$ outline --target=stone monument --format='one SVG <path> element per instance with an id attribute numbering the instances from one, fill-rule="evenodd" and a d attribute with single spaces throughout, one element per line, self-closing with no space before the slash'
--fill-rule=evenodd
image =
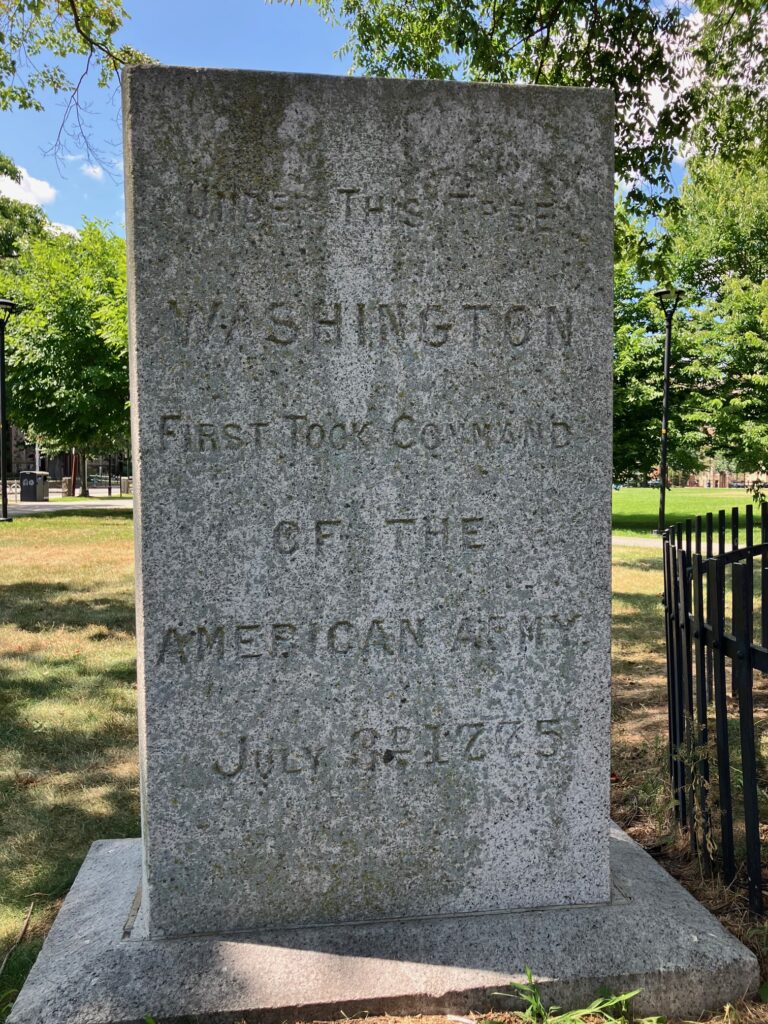
<path id="1" fill-rule="evenodd" d="M 604 902 L 609 899 L 608 820 L 612 277 L 612 102 L 605 93 L 450 86 L 279 75 L 179 72 L 135 76 L 127 107 L 133 286 L 135 456 L 137 467 L 145 871 L 142 908 L 150 936 Z M 178 130 L 179 96 L 197 128 Z"/>
<path id="2" fill-rule="evenodd" d="M 11 1021 L 140 1021 L 142 1013 L 230 1020 L 344 1012 L 483 1008 L 491 993 L 531 964 L 563 1006 L 589 997 L 600 983 L 645 988 L 649 1010 L 693 1014 L 754 984 L 755 961 L 624 836 L 609 837 L 609 773 L 613 104 L 608 92 L 343 78 L 151 67 L 126 74 L 125 101 L 137 562 L 142 842 L 96 844 Z M 83 934 L 85 906 L 102 908 L 87 951 L 62 961 L 60 935 Z"/>

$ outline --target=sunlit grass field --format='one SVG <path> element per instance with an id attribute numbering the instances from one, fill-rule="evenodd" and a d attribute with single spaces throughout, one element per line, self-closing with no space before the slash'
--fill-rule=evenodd
<path id="1" fill-rule="evenodd" d="M 666 525 L 672 525 L 688 518 L 738 506 L 742 509 L 753 503 L 743 488 L 704 488 L 678 487 L 666 492 Z M 659 493 L 657 488 L 624 488 L 613 492 L 613 531 L 620 534 L 641 536 L 650 534 L 658 527 Z"/>

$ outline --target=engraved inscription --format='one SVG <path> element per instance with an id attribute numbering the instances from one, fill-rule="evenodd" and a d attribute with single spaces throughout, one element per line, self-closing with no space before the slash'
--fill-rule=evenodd
<path id="1" fill-rule="evenodd" d="M 349 616 L 323 620 L 276 618 L 250 622 L 170 626 L 164 630 L 157 654 L 157 663 L 192 665 L 217 660 L 240 662 L 261 658 L 330 657 L 369 657 L 380 654 L 388 658 L 406 659 L 417 655 L 434 643 L 442 644 L 453 653 L 512 651 L 521 653 L 544 648 L 553 641 L 575 643 L 572 632 L 581 618 L 578 612 L 564 618 L 557 614 L 543 615 L 521 612 L 514 615 L 463 614 L 447 620 L 425 614 L 412 613 L 398 617 L 375 614 L 369 618 Z"/>
<path id="2" fill-rule="evenodd" d="M 312 233 L 325 218 L 347 230 L 370 232 L 385 226 L 397 226 L 413 233 L 435 226 L 476 227 L 479 220 L 489 232 L 546 236 L 556 230 L 568 213 L 566 207 L 544 194 L 535 195 L 499 188 L 499 178 L 492 183 L 472 188 L 447 185 L 427 192 L 419 189 L 382 191 L 372 191 L 355 182 L 344 182 L 324 192 L 309 184 L 297 183 L 277 189 L 227 187 L 226 183 L 218 182 L 215 188 L 205 182 L 188 186 L 184 201 L 185 212 L 193 220 L 236 228 L 252 240 L 290 229 Z"/>
<path id="3" fill-rule="evenodd" d="M 355 773 L 373 773 L 382 770 L 428 769 L 464 765 L 469 766 L 495 761 L 514 764 L 524 753 L 545 761 L 562 756 L 575 727 L 568 718 L 557 717 L 525 718 L 484 717 L 465 722 L 392 725 L 379 729 L 368 727 L 359 728 L 324 745 L 275 741 L 268 737 L 240 735 L 230 751 L 213 762 L 213 772 L 226 779 L 235 779 L 243 773 L 255 772 L 265 781 L 272 776 L 314 776 L 321 772 L 340 771 Z"/>
<path id="4" fill-rule="evenodd" d="M 383 539 L 392 541 L 395 551 L 414 550 L 428 553 L 434 551 L 454 551 L 477 552 L 488 546 L 488 525 L 483 515 L 448 515 L 402 516 L 375 519 L 364 527 L 364 533 L 384 534 Z M 320 555 L 336 553 L 342 546 L 349 546 L 353 524 L 346 519 L 318 519 L 305 523 L 294 520 L 279 520 L 272 530 L 272 546 L 277 553 L 288 556 L 302 550 Z"/>
<path id="5" fill-rule="evenodd" d="M 385 525 L 391 529 L 395 538 L 395 551 L 401 551 L 415 544 L 427 552 L 437 548 L 445 550 L 452 545 L 467 550 L 478 550 L 487 546 L 484 539 L 484 517 L 480 516 L 445 517 L 425 516 L 416 518 L 395 518 L 385 519 Z"/>
<path id="6" fill-rule="evenodd" d="M 449 455 L 467 449 L 478 451 L 498 451 L 516 455 L 525 450 L 555 450 L 570 447 L 572 432 L 571 424 L 555 416 L 548 419 L 482 417 L 459 420 L 441 418 L 427 419 L 404 412 L 390 419 L 347 419 L 328 414 L 312 414 L 304 412 L 286 412 L 277 416 L 264 416 L 249 422 L 228 422 L 211 418 L 203 422 L 190 420 L 180 412 L 168 412 L 159 418 L 159 440 L 162 451 L 207 454 L 236 451 L 246 448 L 258 451 L 284 450 L 310 453 L 322 450 L 333 455 L 360 454 L 375 447 L 394 448 L 402 452 Z"/>
<path id="7" fill-rule="evenodd" d="M 417 230 L 438 218 L 453 224 L 476 224 L 478 219 L 485 222 L 485 229 L 497 232 L 509 229 L 515 232 L 526 231 L 544 235 L 554 230 L 556 207 L 551 199 L 543 197 L 504 195 L 495 190 L 452 188 L 436 196 L 403 192 L 397 194 L 373 193 L 350 183 L 337 189 L 337 208 L 341 213 L 344 223 L 355 228 L 391 224 Z"/>
<path id="8" fill-rule="evenodd" d="M 566 304 L 533 306 L 526 302 L 492 303 L 478 299 L 450 302 L 424 301 L 418 304 L 381 296 L 354 301 L 333 295 L 312 302 L 296 303 L 288 297 L 275 296 L 264 305 L 255 305 L 248 296 L 228 296 L 191 300 L 186 304 L 172 297 L 168 301 L 172 324 L 181 342 L 241 340 L 274 351 L 292 351 L 298 348 L 319 352 L 345 345 L 358 349 L 413 348 L 436 351 L 466 345 L 471 350 L 497 348 L 514 357 L 533 343 L 544 351 L 568 351 L 574 339 L 573 308 Z"/>
<path id="9" fill-rule="evenodd" d="M 417 307 L 411 303 L 374 301 L 351 303 L 333 299 L 304 306 L 278 301 L 271 303 L 261 317 L 255 309 L 253 324 L 263 322 L 262 339 L 276 347 L 287 348 L 298 345 L 318 348 L 341 345 L 346 339 L 360 347 L 415 346 L 434 350 L 458 344 L 476 347 L 485 344 L 500 345 L 508 349 L 519 349 L 535 338 L 544 342 L 550 347 L 570 348 L 573 334 L 573 311 L 571 307 L 548 305 L 536 310 L 521 302 L 502 305 L 478 302 L 448 303 L 426 303 Z"/>

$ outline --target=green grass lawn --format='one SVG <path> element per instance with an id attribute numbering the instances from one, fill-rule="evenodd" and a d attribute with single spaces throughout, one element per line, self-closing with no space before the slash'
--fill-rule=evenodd
<path id="1" fill-rule="evenodd" d="M 743 508 L 752 503 L 744 489 L 679 487 L 668 490 L 666 497 L 666 525 L 673 525 L 688 518 L 738 506 Z M 613 532 L 620 534 L 634 536 L 650 535 L 658 526 L 659 490 L 655 488 L 624 488 L 613 492 Z"/>
<path id="2" fill-rule="evenodd" d="M 92 841 L 139 835 L 136 735 L 132 520 L 129 510 L 81 510 L 21 518 L 0 529 L 0 962 L 18 935 L 30 904 L 35 903 L 29 933 L 10 959 L 0 981 L 0 1022 L 24 979 Z M 666 780 L 666 686 L 661 602 L 661 551 L 623 545 L 614 549 L 613 606 L 613 814 L 620 824 L 648 846 L 672 842 L 669 792 Z M 658 494 L 634 490 L 615 495 L 627 507 L 637 500 Z M 692 496 L 712 497 L 712 492 L 680 490 L 688 514 Z M 716 492 L 713 496 L 731 502 L 740 492 Z M 731 899 L 719 891 L 717 907 Z M 759 940 L 749 933 L 745 936 L 755 948 Z M 639 514 L 628 507 L 626 517 Z"/>

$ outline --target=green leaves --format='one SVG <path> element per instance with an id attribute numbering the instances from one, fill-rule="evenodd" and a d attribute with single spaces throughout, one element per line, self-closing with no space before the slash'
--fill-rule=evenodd
<path id="1" fill-rule="evenodd" d="M 661 1017 L 634 1018 L 630 1013 L 630 1005 L 633 998 L 639 994 L 640 989 L 619 995 L 613 995 L 602 990 L 591 1003 L 583 1009 L 561 1012 L 559 1007 L 553 1006 L 547 1008 L 542 1000 L 540 989 L 534 980 L 531 968 L 525 967 L 526 983 L 510 982 L 508 987 L 513 991 L 492 993 L 497 996 L 519 999 L 526 1005 L 520 1016 L 533 1024 L 581 1024 L 586 1020 L 596 1018 L 608 1022 L 616 1022 L 628 1024 L 631 1019 L 635 1024 L 663 1024 L 665 1019 Z"/>
<path id="2" fill-rule="evenodd" d="M 768 171 L 755 147 L 738 169 L 719 159 L 699 157 L 694 160 L 682 191 L 680 209 L 666 221 L 671 241 L 670 258 L 676 276 L 687 290 L 688 314 L 680 324 L 679 341 L 694 362 L 685 369 L 698 396 L 706 454 L 742 472 L 763 471 L 768 463 Z"/>
<path id="3" fill-rule="evenodd" d="M 80 85 L 87 72 L 94 71 L 100 86 L 107 86 L 124 65 L 149 62 L 148 56 L 126 45 L 117 45 L 113 38 L 129 17 L 120 0 L 0 0 L 0 110 L 21 109 L 43 109 L 43 96 L 47 91 L 53 94 L 70 93 L 64 118 L 78 110 Z M 62 62 L 68 57 L 82 55 L 82 76 L 75 82 L 69 77 Z M 80 118 L 74 118 L 74 143 L 89 149 Z"/>
<path id="4" fill-rule="evenodd" d="M 514 3 L 484 0 L 314 0 L 325 18 L 344 26 L 350 35 L 343 51 L 352 54 L 353 68 L 381 77 L 464 78 L 483 81 L 610 88 L 616 101 L 616 172 L 627 188 L 627 201 L 633 209 L 658 214 L 674 201 L 670 181 L 672 162 L 679 149 L 694 145 L 700 153 L 717 153 L 737 160 L 758 140 L 768 147 L 768 51 L 764 46 L 768 23 L 765 5 L 756 0 L 701 0 L 698 9 L 643 0 L 518 0 Z"/>
<path id="5" fill-rule="evenodd" d="M 11 321 L 7 331 L 9 411 L 11 420 L 31 437 L 39 439 L 53 451 L 74 447 L 88 454 L 127 447 L 128 411 L 127 325 L 124 241 L 97 222 L 85 222 L 78 237 L 48 232 L 28 244 L 0 282 L 0 287 L 20 303 L 23 311 Z"/>
<path id="6" fill-rule="evenodd" d="M 48 220 L 40 207 L 4 196 L 0 194 L 0 259 L 12 257 L 16 253 L 22 238 L 40 235 L 48 224 Z M 11 159 L 0 152 L 0 174 L 8 177 L 15 182 L 21 182 L 21 173 Z"/>

